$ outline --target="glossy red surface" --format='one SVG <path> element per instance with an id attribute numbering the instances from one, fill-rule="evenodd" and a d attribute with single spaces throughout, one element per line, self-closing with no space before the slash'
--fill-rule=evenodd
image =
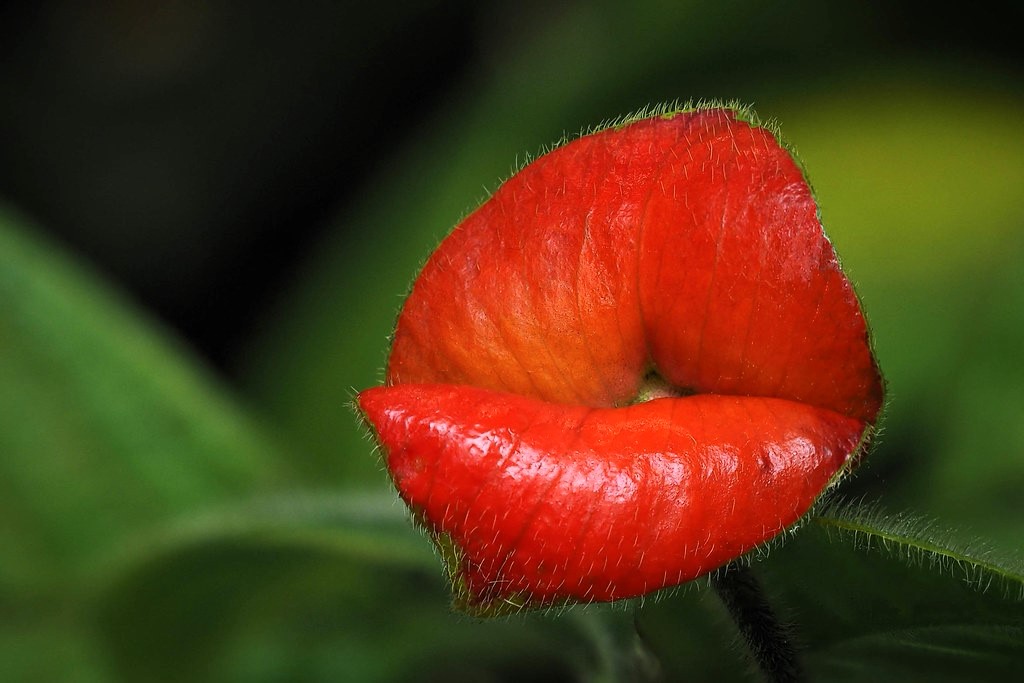
<path id="1" fill-rule="evenodd" d="M 456 588 L 462 603 L 486 611 L 506 599 L 531 606 L 573 599 L 611 599 L 636 595 L 707 572 L 778 533 L 807 509 L 875 422 L 882 400 L 882 385 L 858 301 L 819 223 L 815 202 L 798 166 L 769 131 L 737 119 L 730 110 L 707 109 L 642 120 L 580 138 L 534 161 L 508 181 L 446 238 L 421 271 L 398 319 L 385 384 L 360 395 L 360 405 L 379 436 L 399 492 L 433 532 L 456 572 Z M 653 372 L 686 397 L 628 408 Z M 617 544 L 611 555 L 600 539 L 603 532 Z M 634 488 L 629 497 L 614 494 L 628 480 Z M 529 461 L 529 478 L 509 474 Z M 772 475 L 762 470 L 768 453 Z M 489 443 L 486 458 L 475 449 Z"/>
<path id="2" fill-rule="evenodd" d="M 781 399 L 711 395 L 659 399 L 624 408 L 606 409 L 564 405 L 464 386 L 413 384 L 367 390 L 359 400 L 369 420 L 377 426 L 394 480 L 406 501 L 425 518 L 432 531 L 448 534 L 465 555 L 461 576 L 471 608 L 505 599 L 544 605 L 565 600 L 611 600 L 638 595 L 692 579 L 742 554 L 795 522 L 856 447 L 864 424 L 835 412 Z"/>

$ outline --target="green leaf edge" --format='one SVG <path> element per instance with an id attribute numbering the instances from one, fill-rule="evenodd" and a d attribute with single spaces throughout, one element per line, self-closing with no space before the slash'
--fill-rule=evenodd
<path id="1" fill-rule="evenodd" d="M 133 574 L 176 554 L 217 543 L 259 541 L 293 549 L 303 548 L 363 562 L 419 570 L 435 568 L 431 554 L 420 544 L 418 534 L 406 524 L 406 515 L 395 499 L 377 493 L 341 490 L 320 492 L 296 492 L 263 497 L 247 503 L 224 507 L 174 523 L 128 542 L 109 559 L 109 564 L 98 573 L 101 592 L 108 590 Z M 380 532 L 386 525 L 399 534 L 390 538 Z"/>
<path id="2" fill-rule="evenodd" d="M 937 522 L 911 513 L 889 513 L 877 503 L 851 502 L 841 499 L 834 499 L 826 502 L 808 518 L 808 522 L 822 528 L 827 534 L 848 537 L 862 551 L 881 553 L 903 562 L 909 567 L 926 568 L 959 579 L 977 591 L 985 593 L 994 588 L 1001 590 L 1004 599 L 1024 603 L 1024 560 L 1017 554 L 993 547 L 981 538 L 963 542 L 961 534 L 954 530 L 940 528 Z"/>

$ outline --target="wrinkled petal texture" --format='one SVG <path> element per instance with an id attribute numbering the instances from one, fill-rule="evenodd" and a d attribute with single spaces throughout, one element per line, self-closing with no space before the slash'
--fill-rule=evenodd
<path id="1" fill-rule="evenodd" d="M 388 465 L 400 493 L 445 548 L 453 547 L 457 585 L 467 605 L 550 604 L 567 600 L 607 600 L 638 595 L 699 576 L 770 538 L 798 519 L 855 451 L 881 409 L 882 385 L 859 303 L 820 224 L 815 201 L 799 167 L 770 131 L 741 120 L 729 109 L 703 109 L 641 120 L 580 138 L 534 161 L 513 177 L 448 236 L 422 269 L 398 319 L 384 387 L 363 392 L 359 402 L 388 456 Z M 653 371 L 683 396 L 630 406 Z"/>

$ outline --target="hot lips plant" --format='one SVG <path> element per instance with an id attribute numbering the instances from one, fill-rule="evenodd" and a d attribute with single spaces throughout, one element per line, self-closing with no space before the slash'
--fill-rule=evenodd
<path id="1" fill-rule="evenodd" d="M 385 385 L 361 392 L 357 403 L 378 438 L 395 486 L 446 559 L 458 607 L 480 615 L 582 601 L 608 601 L 638 596 L 699 577 L 739 557 L 797 522 L 829 484 L 856 461 L 870 439 L 884 393 L 861 307 L 822 228 L 812 192 L 791 152 L 747 110 L 701 106 L 632 120 L 582 137 L 534 160 L 505 183 L 443 241 L 421 271 L 400 313 L 387 366 Z"/>

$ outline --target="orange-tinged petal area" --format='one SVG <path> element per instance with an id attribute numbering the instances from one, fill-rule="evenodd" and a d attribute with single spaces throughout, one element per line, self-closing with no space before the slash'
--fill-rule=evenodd
<path id="1" fill-rule="evenodd" d="M 378 436 L 398 490 L 436 540 L 451 567 L 459 604 L 480 614 L 578 600 L 610 600 L 639 595 L 704 574 L 772 537 L 803 514 L 870 433 L 882 403 L 882 385 L 859 304 L 821 227 L 812 195 L 799 167 L 770 131 L 737 117 L 733 110 L 709 108 L 644 119 L 582 137 L 541 157 L 515 175 L 446 238 L 420 273 L 398 319 L 384 387 L 362 392 L 359 405 Z M 653 382 L 674 397 L 633 405 Z"/>

